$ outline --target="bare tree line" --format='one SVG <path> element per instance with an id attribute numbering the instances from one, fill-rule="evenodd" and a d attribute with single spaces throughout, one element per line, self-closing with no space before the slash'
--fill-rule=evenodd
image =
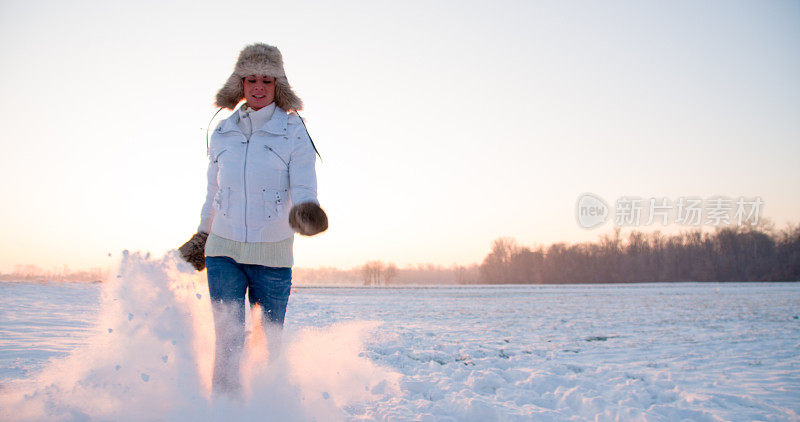
<path id="1" fill-rule="evenodd" d="M 418 264 L 414 266 L 399 268 L 395 263 L 373 260 L 352 269 L 340 269 L 332 267 L 308 268 L 293 268 L 293 282 L 302 285 L 329 285 L 374 286 L 417 285 L 425 284 L 474 284 L 479 282 L 479 265 L 463 266 L 457 265 L 445 266 L 430 264 Z"/>
<path id="2" fill-rule="evenodd" d="M 520 245 L 515 239 L 505 237 L 494 240 L 490 252 L 480 265 L 453 265 L 448 267 L 431 264 L 422 264 L 401 268 L 390 262 L 371 261 L 349 270 L 342 270 L 330 267 L 317 269 L 296 269 L 295 273 L 300 284 L 339 284 L 373 286 L 436 284 L 555 284 L 580 283 L 714 281 L 800 281 L 800 224 L 788 226 L 778 232 L 765 218 L 758 226 L 730 226 L 719 228 L 714 232 L 703 232 L 699 229 L 668 236 L 658 231 L 649 233 L 633 230 L 624 239 L 619 228 L 601 236 L 598 241 L 572 244 L 561 242 L 545 246 L 528 247 Z"/>
<path id="3" fill-rule="evenodd" d="M 340 269 L 332 267 L 306 268 L 293 268 L 293 282 L 304 285 L 384 286 L 434 284 L 541 284 L 630 282 L 731 281 L 800 281 L 800 223 L 778 231 L 765 219 L 757 226 L 727 226 L 710 233 L 697 230 L 667 236 L 657 231 L 648 233 L 633 230 L 624 239 L 619 228 L 593 242 L 570 244 L 560 242 L 546 246 L 524 247 L 513 238 L 504 237 L 494 240 L 490 251 L 481 264 L 444 266 L 431 264 L 422 264 L 401 268 L 393 263 L 374 260 L 352 269 Z M 103 270 L 71 271 L 65 266 L 60 270 L 45 271 L 35 265 L 17 265 L 11 274 L 0 274 L 0 280 L 31 281 L 101 281 L 107 276 Z"/>
<path id="4" fill-rule="evenodd" d="M 386 264 L 381 261 L 369 261 L 361 267 L 361 274 L 365 286 L 384 286 L 390 284 L 398 275 L 398 267 L 393 263 Z"/>
<path id="5" fill-rule="evenodd" d="M 755 227 L 726 226 L 712 233 L 696 230 L 668 236 L 656 231 L 649 234 L 633 230 L 623 241 L 618 227 L 609 235 L 602 236 L 598 242 L 571 244 L 560 243 L 532 248 L 520 245 L 512 238 L 500 238 L 494 241 L 491 251 L 480 266 L 481 282 L 490 284 L 507 283 L 548 283 L 665 282 L 696 281 L 707 282 L 750 281 L 800 281 L 800 225 L 789 225 L 784 230 L 776 231 L 769 222 Z"/>
<path id="6" fill-rule="evenodd" d="M 61 269 L 45 270 L 35 265 L 15 265 L 13 272 L 6 274 L 0 274 L 0 280 L 17 281 L 34 281 L 43 282 L 47 281 L 70 282 L 101 282 L 107 276 L 106 271 L 99 268 L 95 268 L 88 270 L 71 271 L 65 264 Z"/>

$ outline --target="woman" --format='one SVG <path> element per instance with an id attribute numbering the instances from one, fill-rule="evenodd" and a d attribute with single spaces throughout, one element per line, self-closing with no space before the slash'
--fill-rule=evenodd
<path id="1" fill-rule="evenodd" d="M 210 141 L 207 194 L 198 231 L 180 250 L 181 256 L 199 271 L 206 267 L 216 331 L 216 347 L 213 386 L 214 393 L 239 393 L 239 362 L 245 338 L 244 296 L 247 291 L 251 306 L 260 306 L 267 331 L 271 359 L 278 352 L 280 331 L 282 327 L 291 286 L 293 231 L 310 237 L 327 229 L 327 216 L 318 204 L 315 168 L 315 149 L 297 112 L 303 104 L 292 90 L 285 75 L 281 54 L 277 48 L 264 44 L 253 44 L 241 51 L 233 73 L 216 96 L 217 106 L 234 110 L 243 98 L 247 101 L 215 129 Z"/>

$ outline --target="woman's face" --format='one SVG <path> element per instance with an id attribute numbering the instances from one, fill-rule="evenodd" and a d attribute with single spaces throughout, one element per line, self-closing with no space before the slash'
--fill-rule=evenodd
<path id="1" fill-rule="evenodd" d="M 243 82 L 244 88 L 244 95 L 249 107 L 255 110 L 258 110 L 270 104 L 274 101 L 275 87 L 275 78 L 263 75 L 251 75 L 244 78 Z"/>

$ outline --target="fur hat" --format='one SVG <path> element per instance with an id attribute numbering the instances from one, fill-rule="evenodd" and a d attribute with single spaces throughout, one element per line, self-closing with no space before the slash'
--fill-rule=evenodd
<path id="1" fill-rule="evenodd" d="M 299 97 L 294 93 L 285 75 L 281 53 L 276 47 L 261 43 L 246 46 L 240 53 L 233 73 L 216 95 L 216 106 L 233 110 L 244 97 L 243 84 L 243 78 L 250 75 L 264 75 L 276 77 L 275 96 L 274 100 L 277 106 L 286 111 L 302 110 L 303 104 Z"/>

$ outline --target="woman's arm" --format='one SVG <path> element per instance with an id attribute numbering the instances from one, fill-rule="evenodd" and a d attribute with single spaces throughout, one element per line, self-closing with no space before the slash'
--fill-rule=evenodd
<path id="1" fill-rule="evenodd" d="M 213 202 L 219 188 L 217 179 L 218 169 L 218 164 L 216 155 L 213 151 L 209 153 L 209 163 L 207 171 L 207 191 L 205 201 L 201 211 L 201 221 L 198 227 L 198 232 L 210 233 L 212 224 L 216 211 L 213 206 Z"/>
<path id="2" fill-rule="evenodd" d="M 290 194 L 294 205 L 289 214 L 289 222 L 294 231 L 307 236 L 312 236 L 326 230 L 328 226 L 327 216 L 320 206 L 317 197 L 317 185 L 315 169 L 315 150 L 304 127 L 300 126 L 291 137 L 294 143 L 289 163 L 289 174 Z"/>
<path id="3" fill-rule="evenodd" d="M 293 146 L 289 162 L 289 174 L 290 192 L 293 204 L 297 205 L 307 202 L 319 203 L 317 199 L 317 182 L 315 168 L 315 151 L 311 143 L 310 137 L 302 126 L 297 126 L 296 133 L 291 136 L 293 142 Z"/>
<path id="4" fill-rule="evenodd" d="M 179 252 L 182 258 L 189 263 L 198 271 L 202 271 L 205 266 L 205 245 L 215 214 L 215 210 L 213 206 L 213 202 L 218 189 L 217 175 L 218 171 L 218 164 L 215 155 L 217 154 L 210 153 L 207 174 L 207 195 L 201 213 L 201 221 L 197 232 L 185 243 L 179 248 Z"/>

